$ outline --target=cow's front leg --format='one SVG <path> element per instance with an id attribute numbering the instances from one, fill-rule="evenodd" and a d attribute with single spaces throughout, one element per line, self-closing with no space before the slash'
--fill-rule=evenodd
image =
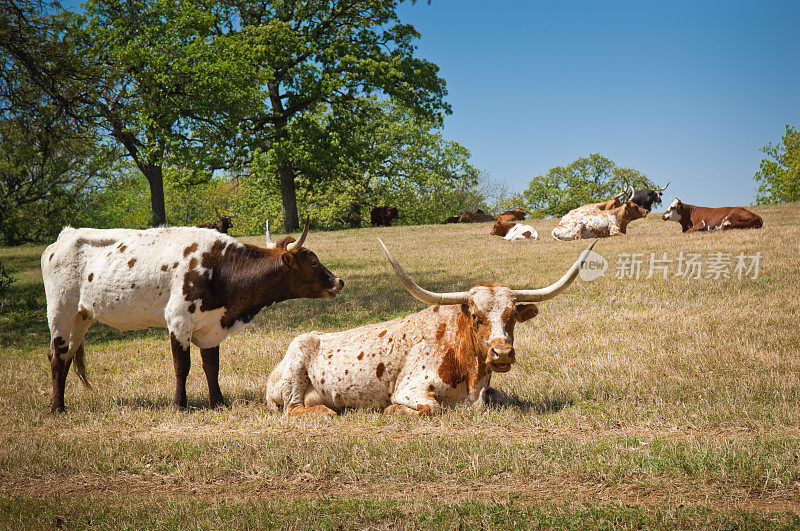
<path id="1" fill-rule="evenodd" d="M 225 405 L 224 399 L 220 389 L 218 380 L 219 370 L 219 346 L 206 349 L 201 349 L 201 353 L 203 368 L 206 375 L 208 385 L 210 406 L 212 408 Z"/>
<path id="2" fill-rule="evenodd" d="M 171 345 L 176 381 L 175 393 L 173 401 L 173 406 L 177 409 L 187 409 L 186 383 L 190 368 L 190 352 L 188 340 L 185 344 L 176 338 L 174 333 L 170 333 Z"/>
<path id="3" fill-rule="evenodd" d="M 414 389 L 402 388 L 398 388 L 392 396 L 392 404 L 384 409 L 384 413 L 389 415 L 418 416 L 432 416 L 438 414 L 441 410 L 441 406 L 435 398 L 432 392 L 424 392 Z"/>

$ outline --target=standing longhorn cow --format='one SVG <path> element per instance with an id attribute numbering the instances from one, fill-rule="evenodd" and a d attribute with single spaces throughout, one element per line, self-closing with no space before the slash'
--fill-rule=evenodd
<path id="1" fill-rule="evenodd" d="M 145 230 L 64 228 L 55 242 L 46 248 L 41 260 L 51 338 L 50 358 L 53 392 L 50 406 L 53 412 L 64 410 L 64 384 L 74 358 L 78 375 L 87 386 L 84 365 L 84 336 L 95 320 L 122 330 L 165 327 L 169 330 L 176 378 L 174 406 L 181 409 L 187 406 L 185 385 L 190 366 L 189 346 L 192 342 L 200 348 L 212 407 L 225 403 L 218 384 L 219 346 L 223 339 L 249 321 L 263 308 L 277 302 L 297 298 L 333 299 L 345 284 L 324 267 L 313 252 L 303 247 L 308 231 L 308 219 L 303 232 L 297 242 L 289 235 L 274 245 L 268 235 L 268 248 L 244 244 L 225 234 L 193 227 L 162 227 Z"/>
<path id="2" fill-rule="evenodd" d="M 560 280 L 543 289 L 517 290 L 500 285 L 478 285 L 466 292 L 436 293 L 423 289 L 412 280 L 381 242 L 385 253 L 401 283 L 412 296 L 429 305 L 425 310 L 393 320 L 335 333 L 312 332 L 300 335 L 293 340 L 282 360 L 269 376 L 266 395 L 267 405 L 275 412 L 282 408 L 286 415 L 333 415 L 345 408 L 368 408 L 392 414 L 433 415 L 442 408 L 463 404 L 483 403 L 492 372 L 507 373 L 515 361 L 514 326 L 539 314 L 535 302 L 551 299 L 567 288 L 577 275 L 593 244 L 588 247 Z"/>

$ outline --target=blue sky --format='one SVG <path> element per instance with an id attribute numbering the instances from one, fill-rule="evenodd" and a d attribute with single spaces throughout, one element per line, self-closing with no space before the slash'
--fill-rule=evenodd
<path id="1" fill-rule="evenodd" d="M 674 195 L 689 203 L 712 206 L 753 203 L 756 187 L 752 178 L 762 157 L 759 147 L 779 140 L 787 123 L 800 127 L 800 1 L 739 2 L 735 1 L 583 1 L 431 0 L 420 0 L 414 5 L 406 0 L 399 9 L 401 22 L 413 24 L 422 34 L 417 55 L 438 64 L 447 83 L 453 114 L 447 118 L 444 133 L 472 150 L 473 165 L 508 183 L 512 191 L 522 191 L 532 177 L 596 151 L 623 166 L 636 168 L 660 183 L 673 181 L 665 195 L 666 204 Z"/>

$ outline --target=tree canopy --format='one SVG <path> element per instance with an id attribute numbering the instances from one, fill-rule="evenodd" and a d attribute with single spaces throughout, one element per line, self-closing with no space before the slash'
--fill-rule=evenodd
<path id="1" fill-rule="evenodd" d="M 634 169 L 619 167 L 611 160 L 599 154 L 591 154 L 586 157 L 581 157 L 566 166 L 557 166 L 552 168 L 545 174 L 533 178 L 522 194 L 521 198 L 529 212 L 530 217 L 562 216 L 569 211 L 582 205 L 607 199 L 620 190 L 626 183 L 635 188 L 640 188 L 653 185 L 646 175 Z"/>
<path id="2" fill-rule="evenodd" d="M 769 157 L 761 160 L 759 169 L 753 177 L 759 184 L 756 200 L 759 204 L 789 202 L 800 201 L 800 131 L 787 124 L 781 141 L 777 144 L 769 143 L 760 150 Z"/>

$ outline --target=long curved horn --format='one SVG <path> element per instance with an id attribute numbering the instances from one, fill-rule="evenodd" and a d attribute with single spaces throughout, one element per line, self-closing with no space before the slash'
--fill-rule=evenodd
<path id="1" fill-rule="evenodd" d="M 628 192 L 628 196 L 626 200 L 626 202 L 629 201 L 631 201 L 635 193 L 634 187 L 631 185 L 629 185 Z"/>
<path id="2" fill-rule="evenodd" d="M 655 187 L 655 190 L 659 192 L 663 192 L 668 187 L 671 182 L 670 180 L 663 188 Z"/>
<path id="3" fill-rule="evenodd" d="M 300 250 L 306 238 L 308 233 L 310 216 L 308 214 L 305 225 L 302 233 L 299 238 L 299 239 L 294 242 L 289 243 L 286 247 L 287 251 L 295 253 Z"/>
<path id="4" fill-rule="evenodd" d="M 268 218 L 265 222 L 265 229 L 266 247 L 269 248 L 275 248 L 276 244 L 273 242 L 269 226 L 269 222 Z"/>
<path id="5" fill-rule="evenodd" d="M 409 293 L 414 297 L 422 302 L 431 305 L 443 305 L 466 304 L 468 300 L 467 292 L 437 293 L 426 290 L 422 288 L 413 281 L 391 254 L 380 238 L 379 241 L 388 259 L 400 281 Z"/>
<path id="6" fill-rule="evenodd" d="M 589 253 L 597 242 L 597 239 L 584 250 L 576 261 L 566 273 L 556 282 L 545 288 L 530 290 L 512 290 L 517 302 L 540 302 L 555 297 L 569 286 L 578 274 Z"/>

